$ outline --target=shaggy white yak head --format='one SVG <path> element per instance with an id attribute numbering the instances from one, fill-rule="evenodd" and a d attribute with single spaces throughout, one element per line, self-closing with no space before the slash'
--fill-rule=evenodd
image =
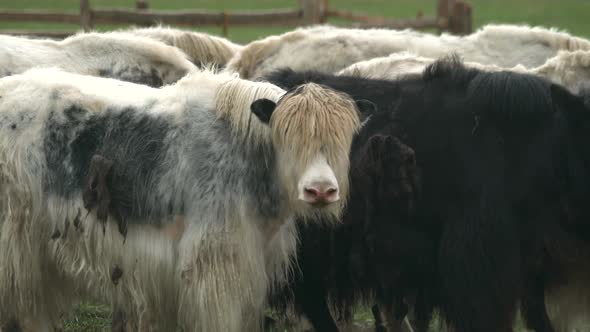
<path id="1" fill-rule="evenodd" d="M 348 194 L 349 154 L 353 137 L 360 126 L 360 117 L 373 112 L 375 107 L 373 103 L 363 100 L 355 102 L 348 96 L 317 84 L 309 83 L 288 91 L 277 103 L 267 99 L 260 99 L 251 104 L 251 110 L 260 120 L 270 126 L 271 138 L 277 157 L 277 168 L 282 187 L 286 189 L 289 201 L 296 210 L 297 214 L 305 218 L 309 217 L 324 216 L 339 218 Z"/>

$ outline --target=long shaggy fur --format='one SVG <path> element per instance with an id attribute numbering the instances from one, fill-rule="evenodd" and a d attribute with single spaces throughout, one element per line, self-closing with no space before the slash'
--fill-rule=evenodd
<path id="1" fill-rule="evenodd" d="M 578 94 L 586 90 L 590 87 L 590 51 L 585 51 L 580 50 L 576 51 L 561 51 L 554 57 L 550 59 L 544 64 L 531 70 L 531 72 L 549 79 L 554 82 L 564 86 L 574 93 Z"/>
<path id="2" fill-rule="evenodd" d="M 196 68 L 187 58 L 187 56 L 176 48 L 150 38 L 134 35 L 127 33 L 112 32 L 108 33 L 82 33 L 72 36 L 61 41 L 31 39 L 20 37 L 0 36 L 0 77 L 17 74 L 36 67 L 58 67 L 69 72 L 88 75 L 115 78 L 120 80 L 157 87 L 174 83 Z"/>
<path id="3" fill-rule="evenodd" d="M 303 169 L 303 166 L 312 162 L 314 157 L 321 153 L 327 160 L 328 164 L 337 169 L 349 169 L 348 153 L 353 139 L 353 135 L 360 124 L 359 119 L 355 116 L 356 108 L 354 101 L 348 96 L 312 83 L 296 88 L 290 99 L 281 101 L 281 106 L 285 108 L 285 112 L 274 114 L 271 120 L 273 142 L 277 150 L 279 159 L 286 159 L 290 155 L 296 155 L 300 157 L 290 166 L 296 169 Z M 348 195 L 348 189 L 349 183 L 348 174 L 338 174 L 337 179 L 342 199 L 339 204 L 344 204 Z M 330 208 L 336 221 L 340 218 L 341 206 L 336 205 L 336 209 Z M 290 190 L 291 201 L 297 201 L 297 194 L 296 190 Z M 289 173 L 281 173 L 282 182 L 288 181 Z M 306 112 L 294 111 L 305 105 Z M 316 112 L 315 109 L 323 109 L 327 112 Z M 304 215 L 304 217 L 317 217 L 313 215 Z M 286 154 L 280 151 L 288 151 Z"/>
<path id="4" fill-rule="evenodd" d="M 549 59 L 543 64 L 537 67 L 529 68 L 519 65 L 509 68 L 503 68 L 499 66 L 482 64 L 474 62 L 464 62 L 465 66 L 487 71 L 501 71 L 505 70 L 536 75 L 548 79 L 553 82 L 564 86 L 576 94 L 588 89 L 590 80 L 590 51 L 579 51 L 559 51 L 556 56 Z M 337 75 L 391 80 L 408 75 L 420 73 L 437 59 L 419 56 L 408 52 L 393 53 L 387 57 L 375 58 L 354 64 L 338 72 Z"/>
<path id="5" fill-rule="evenodd" d="M 506 71 L 483 71 L 465 66 L 454 56 L 429 65 L 422 74 L 410 75 L 391 81 L 287 70 L 282 70 L 266 77 L 269 81 L 286 89 L 305 83 L 314 82 L 375 102 L 378 108 L 391 114 L 391 119 L 381 124 L 414 150 L 421 179 L 420 194 L 408 227 L 424 235 L 434 251 L 429 254 L 418 254 L 419 258 L 432 257 L 435 263 L 426 261 L 418 274 L 426 279 L 409 278 L 417 283 L 398 287 L 391 281 L 384 284 L 392 287 L 394 300 L 409 294 L 415 296 L 416 312 L 426 327 L 432 310 L 439 308 L 444 322 L 454 331 L 511 331 L 519 302 L 528 328 L 540 331 L 551 331 L 551 322 L 545 307 L 545 294 L 557 297 L 572 279 L 575 290 L 586 289 L 578 283 L 580 278 L 559 278 L 571 271 L 586 271 L 590 242 L 586 198 L 590 189 L 590 153 L 583 142 L 587 141 L 590 112 L 583 99 L 568 92 L 565 88 L 533 75 Z M 393 250 L 401 256 L 378 260 L 379 251 L 373 254 L 383 269 L 400 267 L 400 279 L 411 270 L 406 264 L 417 259 L 412 251 Z M 322 287 L 298 294 L 319 294 L 347 279 L 337 274 Z M 326 274 L 312 269 L 303 270 L 304 282 L 318 278 L 321 287 Z M 588 304 L 584 295 L 569 299 L 575 303 Z M 365 259 L 356 259 L 355 264 L 373 266 Z M 315 259 L 313 248 L 302 261 Z M 333 265 L 348 258 L 335 255 Z M 559 303 L 550 311 L 559 315 Z M 328 260 L 314 265 L 326 268 Z M 355 204 L 354 190 L 348 206 Z M 317 241 L 307 240 L 309 249 Z M 367 234 L 378 232 L 368 226 Z M 389 298 L 385 288 L 378 292 Z"/>
<path id="6" fill-rule="evenodd" d="M 239 51 L 244 47 L 227 39 L 220 37 L 198 32 L 177 29 L 161 26 L 155 27 L 130 29 L 126 31 L 132 34 L 140 36 L 152 38 L 178 48 L 188 55 L 194 63 L 201 66 L 205 65 L 214 65 L 222 67 Z"/>
<path id="7" fill-rule="evenodd" d="M 242 78 L 255 79 L 266 75 L 279 68 L 288 67 L 298 71 L 309 70 L 331 73 L 341 70 L 354 63 L 403 51 L 409 51 L 420 56 L 436 58 L 455 51 L 467 61 L 497 65 L 503 67 L 511 67 L 521 64 L 528 68 L 539 66 L 549 58 L 555 56 L 559 50 L 590 50 L 590 41 L 551 29 L 536 27 L 505 25 L 487 25 L 470 35 L 461 37 L 447 34 L 436 35 L 409 30 L 349 29 L 321 26 L 302 28 L 277 36 L 272 36 L 246 45 L 228 64 L 228 69 L 238 72 Z"/>
<path id="8" fill-rule="evenodd" d="M 288 93 L 269 84 L 244 81 L 229 75 L 215 75 L 206 71 L 194 72 L 174 85 L 156 89 L 112 80 L 72 74 L 54 69 L 40 69 L 0 80 L 0 171 L 0 200 L 2 215 L 0 249 L 5 254 L 0 259 L 0 325 L 14 318 L 27 322 L 32 318 L 42 319 L 46 326 L 54 322 L 76 302 L 85 299 L 111 302 L 129 314 L 138 329 L 172 331 L 178 324 L 186 330 L 215 331 L 258 330 L 268 288 L 285 280 L 295 248 L 294 215 L 311 213 L 287 194 L 296 183 L 297 170 L 280 170 L 299 158 L 289 151 L 280 152 L 272 131 L 282 124 L 285 135 L 292 122 L 286 121 L 266 127 L 259 124 L 248 107 L 255 99 L 266 98 L 279 102 L 272 116 L 281 119 L 284 113 L 307 112 L 308 107 L 318 107 L 305 119 L 298 119 L 296 125 L 318 125 L 314 117 L 331 117 L 323 124 L 352 130 L 341 137 L 351 138 L 359 119 L 353 104 L 344 95 L 334 94 L 334 105 L 347 105 L 337 117 L 330 105 L 316 105 L 311 101 L 318 95 L 331 95 L 312 85 L 296 94 Z M 89 213 L 83 208 L 81 188 L 90 158 L 95 152 L 115 161 L 110 181 L 112 218 L 104 225 L 94 210 Z M 187 225 L 179 241 L 164 234 L 157 228 L 181 213 Z M 126 238 L 120 234 L 113 209 L 121 211 L 129 227 Z M 331 165 L 339 179 L 347 177 L 348 169 L 346 165 Z M 324 213 L 333 218 L 339 214 L 337 205 Z M 337 145 L 347 156 L 349 146 Z M 283 161 L 274 156 L 278 151 L 286 156 Z M 243 134 L 256 129 L 263 134 Z"/>
<path id="9" fill-rule="evenodd" d="M 373 79 L 394 80 L 409 75 L 422 73 L 426 67 L 436 61 L 436 59 L 416 55 L 410 52 L 406 51 L 392 54 L 386 57 L 381 57 L 359 62 L 351 65 L 335 74 L 342 76 L 351 76 Z M 497 71 L 508 70 L 506 68 L 490 64 L 486 65 L 475 62 L 464 61 L 466 67 L 489 71 Z M 527 72 L 527 70 L 523 65 L 518 65 L 509 69 L 509 70 L 519 72 Z"/>

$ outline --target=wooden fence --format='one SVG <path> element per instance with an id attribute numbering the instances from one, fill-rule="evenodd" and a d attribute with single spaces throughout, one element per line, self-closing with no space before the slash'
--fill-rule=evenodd
<path id="1" fill-rule="evenodd" d="M 148 0 L 135 0 L 135 9 L 92 8 L 89 0 L 80 0 L 80 11 L 68 13 L 44 10 L 6 10 L 0 9 L 0 22 L 20 22 L 24 21 L 79 24 L 82 31 L 91 31 L 96 24 L 122 24 L 144 26 L 159 24 L 194 27 L 205 26 L 218 26 L 223 28 L 223 33 L 226 37 L 230 26 L 281 26 L 290 27 L 325 23 L 330 17 L 336 17 L 353 22 L 354 27 L 367 28 L 376 27 L 400 29 L 404 28 L 423 29 L 436 29 L 440 31 L 448 31 L 455 34 L 467 34 L 472 32 L 472 7 L 463 0 L 437 0 L 437 6 L 436 17 L 424 17 L 420 12 L 415 19 L 408 19 L 402 20 L 385 17 L 371 16 L 361 13 L 346 11 L 330 8 L 327 0 L 298 0 L 299 5 L 298 9 L 286 9 L 263 11 L 229 11 L 217 12 L 198 10 L 154 11 L 150 10 Z M 63 38 L 75 33 L 75 31 L 46 30 L 42 31 L 20 30 L 0 30 L 0 34 L 31 35 L 58 38 Z"/>

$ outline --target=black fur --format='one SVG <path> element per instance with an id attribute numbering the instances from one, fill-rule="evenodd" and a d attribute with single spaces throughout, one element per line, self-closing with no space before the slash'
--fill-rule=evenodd
<path id="1" fill-rule="evenodd" d="M 255 101 L 251 105 L 251 110 L 258 118 L 261 122 L 265 123 L 269 123 L 271 117 L 276 107 L 276 103 L 268 99 L 260 99 Z"/>
<path id="2" fill-rule="evenodd" d="M 86 180 L 91 167 L 92 157 L 96 155 L 115 161 L 112 171 L 102 174 L 108 185 L 109 201 L 106 206 L 122 221 L 130 216 L 139 217 L 156 216 L 160 217 L 170 211 L 154 211 L 142 198 L 150 189 L 143 179 L 150 179 L 150 175 L 157 173 L 165 162 L 165 136 L 171 125 L 163 118 L 158 119 L 148 114 L 129 109 L 121 110 L 109 110 L 103 113 L 86 115 L 89 111 L 73 106 L 65 111 L 66 119 L 60 119 L 57 112 L 52 113 L 46 125 L 46 138 L 44 142 L 44 148 L 49 174 L 45 190 L 67 197 L 80 193 L 87 185 Z M 65 166 L 64 155 L 71 163 L 72 169 Z M 100 214 L 106 218 L 105 206 Z"/>
<path id="3" fill-rule="evenodd" d="M 412 303 L 420 330 L 425 329 L 433 309 L 438 308 L 447 324 L 457 332 L 512 331 L 517 305 L 521 301 L 527 326 L 542 331 L 553 331 L 545 311 L 543 293 L 558 282 L 554 277 L 566 257 L 579 263 L 588 259 L 590 209 L 583 203 L 590 193 L 590 151 L 588 147 L 590 115 L 581 98 L 572 95 L 564 89 L 538 77 L 510 72 L 486 72 L 465 68 L 455 56 L 435 62 L 420 75 L 410 75 L 395 81 L 366 79 L 309 72 L 297 73 L 290 70 L 281 70 L 268 76 L 267 80 L 286 89 L 308 82 L 316 82 L 347 93 L 355 99 L 366 99 L 375 103 L 380 111 L 389 115 L 381 121 L 371 121 L 363 128 L 353 147 L 351 161 L 360 162 L 361 170 L 374 168 L 371 157 L 360 157 L 375 133 L 397 137 L 415 152 L 420 184 L 407 192 L 400 177 L 387 178 L 387 172 L 373 172 L 363 184 L 363 171 L 351 169 L 351 197 L 343 225 L 335 230 L 301 226 L 302 245 L 299 251 L 302 272 L 291 285 L 296 305 L 309 317 L 319 330 L 336 330 L 332 320 L 319 305 L 305 307 L 302 303 L 321 303 L 320 297 L 330 295 L 342 308 L 349 308 L 359 297 L 352 293 L 368 294 L 374 292 L 379 303 L 402 312 L 405 304 Z M 383 170 L 398 170 L 400 165 L 388 160 L 379 160 Z M 286 301 L 279 295 L 275 301 Z M 408 200 L 413 204 L 400 204 Z"/>
<path id="4" fill-rule="evenodd" d="M 377 111 L 376 106 L 373 102 L 363 99 L 359 99 L 361 100 L 355 100 L 355 101 L 357 108 L 361 114 L 368 115 L 372 115 L 376 113 Z"/>
<path id="5" fill-rule="evenodd" d="M 147 72 L 143 69 L 139 67 L 126 67 L 115 71 L 111 69 L 105 69 L 99 70 L 98 76 L 108 78 L 114 78 L 120 80 L 138 84 L 146 85 L 151 87 L 158 88 L 162 87 L 165 84 L 159 74 L 155 68 L 150 68 L 149 72 Z"/>

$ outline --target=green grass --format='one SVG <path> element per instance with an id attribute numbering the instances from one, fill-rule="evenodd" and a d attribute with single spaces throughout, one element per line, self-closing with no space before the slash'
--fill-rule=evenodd
<path id="1" fill-rule="evenodd" d="M 473 6 L 474 28 L 487 23 L 523 23 L 555 27 L 566 30 L 574 34 L 583 36 L 590 37 L 590 21 L 587 16 L 590 11 L 590 0 L 470 0 Z M 420 10 L 426 15 L 434 15 L 436 0 L 330 0 L 330 7 L 365 12 L 369 14 L 398 18 L 412 18 Z M 218 10 L 292 8 L 297 6 L 297 0 L 253 0 L 249 1 L 231 0 L 201 0 L 197 1 L 179 0 L 149 0 L 152 9 L 177 9 L 200 8 L 211 10 Z M 45 9 L 78 11 L 78 1 L 66 0 L 0 0 L 0 8 L 7 9 Z M 228 37 L 238 42 L 244 43 L 267 35 L 280 33 L 289 30 L 289 28 L 256 28 L 230 27 Z M 15 29 L 77 29 L 77 25 L 59 24 L 0 22 L 0 28 Z M 131 8 L 135 5 L 133 0 L 92 0 L 91 4 L 95 7 L 124 7 Z M 222 31 L 217 27 L 202 27 L 194 29 L 220 35 Z M 114 26 L 97 26 L 99 30 L 110 29 Z"/>
<path id="2" fill-rule="evenodd" d="M 111 312 L 109 307 L 100 305 L 86 304 L 82 304 L 73 311 L 70 316 L 65 319 L 63 324 L 64 332 L 106 332 L 111 330 Z"/>
<path id="3" fill-rule="evenodd" d="M 577 35 L 590 37 L 590 20 L 587 16 L 590 12 L 590 0 L 469 0 L 473 6 L 474 24 L 475 28 L 488 23 L 523 23 L 563 29 Z M 363 12 L 370 14 L 398 18 L 413 18 L 420 9 L 426 15 L 433 15 L 435 11 L 435 0 L 330 0 L 330 7 Z M 297 0 L 201 0 L 197 1 L 179 0 L 149 0 L 152 9 L 177 9 L 200 8 L 211 10 L 293 8 L 297 6 Z M 104 306 L 86 304 L 80 306 L 65 320 L 64 327 L 66 332 L 83 331 L 95 332 L 110 331 L 110 310 Z M 0 9 L 44 9 L 78 11 L 78 1 L 68 0 L 0 0 Z M 277 34 L 289 30 L 289 28 L 252 28 L 230 27 L 228 38 L 243 43 L 272 34 Z M 79 29 L 78 25 L 59 24 L 0 22 L 0 29 L 61 29 L 66 30 Z M 93 7 L 124 7 L 131 8 L 135 5 L 133 0 L 91 0 Z M 355 317 L 355 322 L 366 326 L 372 324 L 370 312 L 361 310 Z M 221 27 L 196 27 L 197 30 L 221 35 Z M 102 31 L 117 28 L 117 26 L 98 26 L 97 29 Z"/>

